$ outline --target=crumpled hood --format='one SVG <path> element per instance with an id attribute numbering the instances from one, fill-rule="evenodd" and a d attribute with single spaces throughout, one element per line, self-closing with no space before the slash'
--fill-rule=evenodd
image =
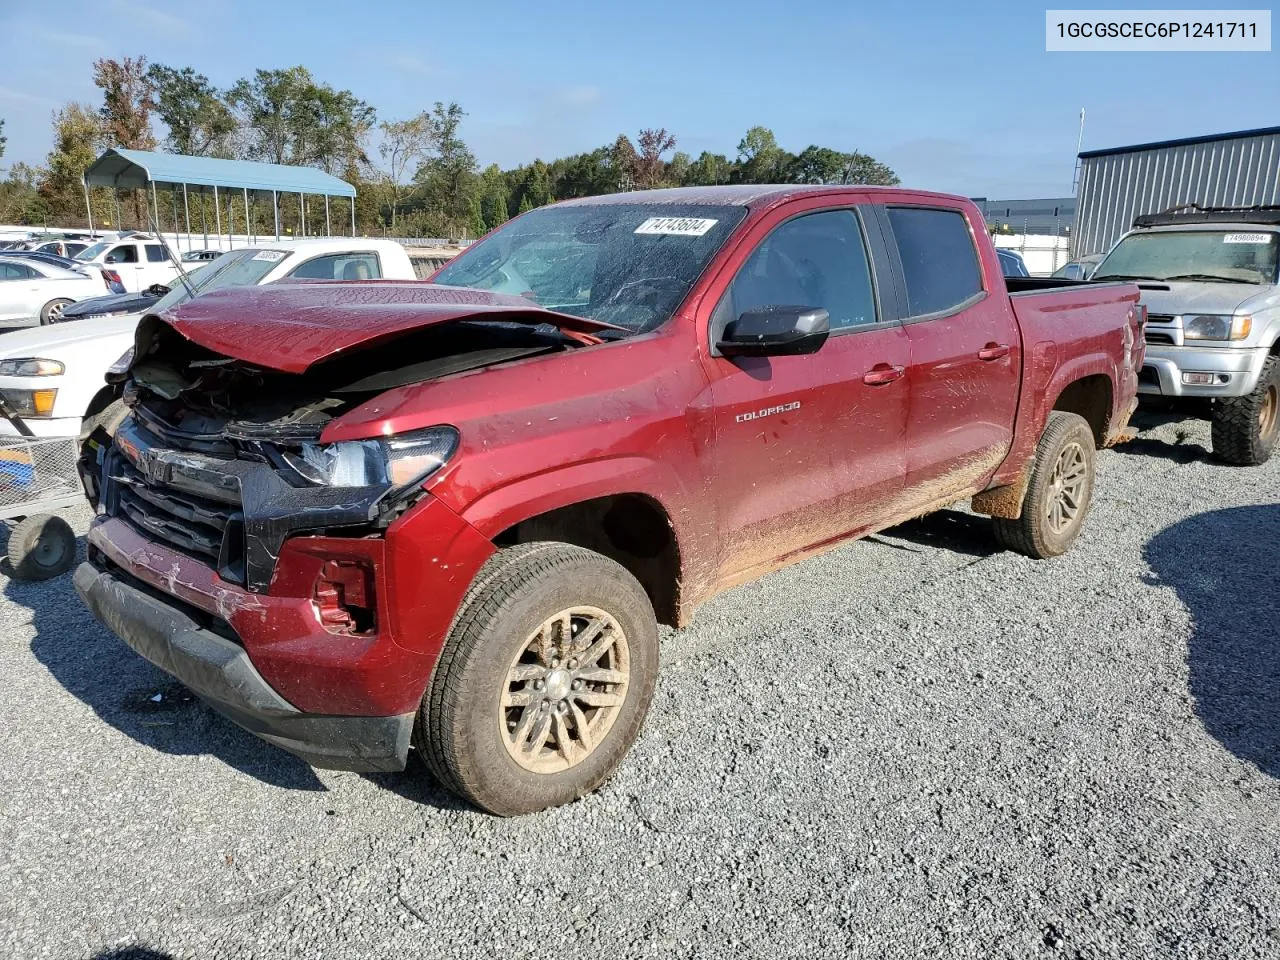
<path id="1" fill-rule="evenodd" d="M 1230 315 L 1249 301 L 1270 290 L 1270 287 L 1229 283 L 1178 281 L 1169 281 L 1156 284 L 1144 281 L 1139 283 L 1142 303 L 1146 305 L 1149 313 L 1159 315 L 1207 314 Z"/>
<path id="2" fill-rule="evenodd" d="M 306 281 L 227 289 L 204 294 L 166 313 L 160 317 L 185 338 L 212 351 L 261 367 L 291 373 L 302 373 L 319 362 L 414 330 L 461 319 L 488 319 L 531 324 L 547 323 L 564 330 L 591 333 L 618 328 L 609 324 L 547 310 L 524 298 L 478 290 L 430 284 L 422 281 Z"/>

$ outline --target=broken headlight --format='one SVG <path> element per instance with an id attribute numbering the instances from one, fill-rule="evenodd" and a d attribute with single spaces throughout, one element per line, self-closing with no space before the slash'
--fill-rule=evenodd
<path id="1" fill-rule="evenodd" d="M 298 452 L 283 453 L 284 461 L 302 478 L 315 485 L 345 488 L 361 488 L 387 486 L 397 493 L 422 482 L 446 463 L 457 449 L 459 432 L 453 427 L 437 426 L 421 430 L 377 439 L 346 441 L 329 444 L 304 443 Z"/>

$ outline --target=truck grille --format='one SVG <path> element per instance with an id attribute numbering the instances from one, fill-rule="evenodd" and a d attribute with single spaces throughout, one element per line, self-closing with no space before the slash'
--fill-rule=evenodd
<path id="1" fill-rule="evenodd" d="M 240 584 L 245 583 L 245 539 L 243 514 L 238 506 L 189 492 L 146 477 L 119 449 L 113 449 L 108 456 L 104 503 L 107 514 L 124 519 L 144 536 L 209 564 L 225 580 Z"/>
<path id="2" fill-rule="evenodd" d="M 1166 332 L 1153 330 L 1148 328 L 1145 333 L 1145 340 L 1147 343 L 1171 345 L 1175 345 L 1175 340 L 1172 334 Z"/>

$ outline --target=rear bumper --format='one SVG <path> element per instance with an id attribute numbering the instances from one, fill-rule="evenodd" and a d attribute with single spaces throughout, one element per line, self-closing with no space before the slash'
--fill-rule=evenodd
<path id="1" fill-rule="evenodd" d="M 1269 353 L 1268 348 L 1215 348 L 1162 345 L 1148 343 L 1138 391 L 1145 395 L 1176 397 L 1238 397 L 1248 395 L 1256 387 L 1262 367 Z M 1182 374 L 1191 372 L 1212 374 L 1218 382 L 1203 385 L 1183 384 Z"/>
<path id="2" fill-rule="evenodd" d="M 173 676 L 221 714 L 266 741 L 281 747 L 317 767 L 363 771 L 393 771 L 405 768 L 414 712 L 382 717 L 340 716 L 303 713 L 278 694 L 257 671 L 244 648 L 202 626 L 181 610 L 114 575 L 86 562 L 77 569 L 74 579 L 76 589 L 94 615 L 148 661 Z"/>

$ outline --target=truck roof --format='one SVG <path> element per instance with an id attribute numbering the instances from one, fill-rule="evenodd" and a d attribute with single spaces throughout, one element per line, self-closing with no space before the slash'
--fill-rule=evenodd
<path id="1" fill-rule="evenodd" d="M 568 205 L 657 204 L 762 206 L 769 205 L 790 197 L 807 194 L 860 194 L 882 192 L 903 192 L 903 188 L 859 185 L 796 184 L 741 184 L 668 188 L 589 196 L 562 201 L 558 206 Z M 968 199 L 959 196 L 922 191 L 906 190 L 910 193 L 961 200 Z"/>

